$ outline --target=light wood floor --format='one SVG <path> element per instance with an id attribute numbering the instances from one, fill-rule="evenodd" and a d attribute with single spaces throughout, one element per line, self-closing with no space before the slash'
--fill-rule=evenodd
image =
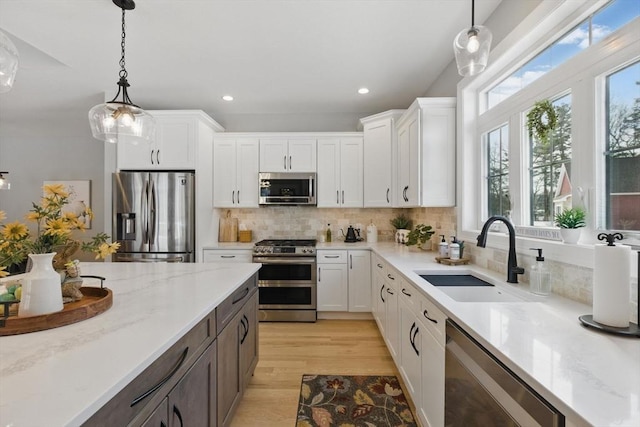
<path id="1" fill-rule="evenodd" d="M 259 361 L 255 373 L 232 422 L 231 427 L 263 426 L 268 427 L 294 427 L 302 374 L 389 375 L 395 375 L 401 379 L 374 320 L 319 320 L 315 323 L 259 323 Z"/>

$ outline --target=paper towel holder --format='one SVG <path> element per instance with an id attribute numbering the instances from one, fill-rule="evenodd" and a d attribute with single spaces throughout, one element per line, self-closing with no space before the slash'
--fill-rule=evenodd
<path id="1" fill-rule="evenodd" d="M 585 315 L 579 316 L 580 322 L 585 326 L 594 328 L 604 332 L 619 335 L 635 337 L 640 337 L 640 299 L 638 302 L 638 324 L 630 322 L 628 327 L 624 328 L 618 328 L 604 325 L 593 320 L 593 315 Z M 613 246 L 613 241 L 618 236 L 614 237 L 617 233 L 607 235 L 606 233 L 601 233 L 598 237 L 599 240 L 607 239 L 611 246 Z M 638 293 L 636 294 L 640 295 L 640 251 L 638 251 Z M 603 239 L 599 238 L 603 235 Z"/>

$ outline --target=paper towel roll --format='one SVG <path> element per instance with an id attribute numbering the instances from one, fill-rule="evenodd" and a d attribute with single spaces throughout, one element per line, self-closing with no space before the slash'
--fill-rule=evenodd
<path id="1" fill-rule="evenodd" d="M 593 320 L 601 324 L 616 327 L 624 328 L 629 326 L 630 277 L 630 247 L 621 245 L 615 246 L 595 245 L 593 296 Z"/>

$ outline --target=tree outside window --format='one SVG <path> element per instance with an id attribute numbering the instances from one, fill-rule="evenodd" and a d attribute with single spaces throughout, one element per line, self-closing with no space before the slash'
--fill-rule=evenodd
<path id="1" fill-rule="evenodd" d="M 607 115 L 607 138 L 605 155 L 606 175 L 606 229 L 625 230 L 640 230 L 640 62 L 631 65 L 608 76 L 607 81 L 606 109 Z"/>
<path id="2" fill-rule="evenodd" d="M 509 182 L 508 175 L 509 169 L 508 142 L 508 125 L 506 124 L 492 131 L 487 134 L 488 164 L 487 184 L 488 194 L 488 212 L 489 216 L 498 215 L 509 216 L 511 208 L 509 192 Z"/>
<path id="3" fill-rule="evenodd" d="M 555 214 L 566 208 L 572 208 L 571 163 L 571 94 L 551 102 L 557 115 L 557 124 L 545 140 L 540 140 L 528 129 L 530 148 L 530 165 L 529 172 L 530 194 L 530 225 L 539 226 L 552 226 Z"/>

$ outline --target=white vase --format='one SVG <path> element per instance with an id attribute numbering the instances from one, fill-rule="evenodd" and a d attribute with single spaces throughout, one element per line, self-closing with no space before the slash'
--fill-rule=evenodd
<path id="1" fill-rule="evenodd" d="M 32 269 L 23 279 L 21 300 L 19 304 L 18 317 L 25 317 L 41 315 L 60 311 L 63 309 L 63 305 L 60 276 L 54 269 L 52 263 L 55 252 L 43 254 L 29 254 L 32 264 Z"/>
<path id="2" fill-rule="evenodd" d="M 560 231 L 562 238 L 564 243 L 571 244 L 576 244 L 578 241 L 580 237 L 581 233 L 581 228 L 567 229 L 569 228 L 561 228 Z"/>
<path id="3" fill-rule="evenodd" d="M 397 229 L 395 237 L 396 243 L 404 244 L 407 240 L 407 236 L 410 231 L 411 230 L 405 229 Z"/>

